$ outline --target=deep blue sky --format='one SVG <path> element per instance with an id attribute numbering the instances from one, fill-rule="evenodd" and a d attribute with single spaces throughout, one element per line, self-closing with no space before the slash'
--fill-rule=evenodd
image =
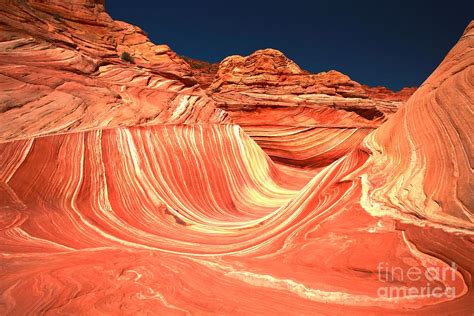
<path id="1" fill-rule="evenodd" d="M 137 0 L 106 0 L 106 9 L 113 18 L 139 26 L 146 31 L 153 42 L 158 44 L 165 43 L 179 54 L 211 62 L 218 62 L 227 56 L 236 54 L 247 55 L 260 48 L 277 48 L 305 69 L 314 72 L 335 69 L 347 74 L 356 81 L 371 85 L 383 85 L 397 90 L 404 86 L 420 85 L 435 68 L 459 38 L 470 20 L 474 18 L 474 1 L 346 1 L 342 0 L 322 1 L 300 1 L 296 0 L 280 1 L 241 0 L 237 1 Z"/>

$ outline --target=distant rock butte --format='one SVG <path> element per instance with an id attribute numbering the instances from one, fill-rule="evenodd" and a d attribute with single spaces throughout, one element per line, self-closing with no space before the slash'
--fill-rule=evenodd
<path id="1" fill-rule="evenodd" d="M 188 59 L 195 75 L 202 87 L 207 89 L 207 93 L 217 102 L 218 106 L 229 114 L 234 122 L 239 124 L 274 160 L 302 167 L 319 167 L 329 164 L 357 147 L 365 136 L 389 117 L 405 102 L 416 89 L 412 88 L 405 88 L 398 92 L 394 92 L 384 87 L 371 87 L 357 83 L 347 76 L 335 70 L 314 74 L 305 71 L 279 51 L 274 49 L 264 49 L 255 52 L 248 57 L 236 56 L 227 57 L 218 65 Z M 209 86 L 210 76 L 215 72 L 213 81 Z M 304 140 L 315 146 L 304 146 Z"/>

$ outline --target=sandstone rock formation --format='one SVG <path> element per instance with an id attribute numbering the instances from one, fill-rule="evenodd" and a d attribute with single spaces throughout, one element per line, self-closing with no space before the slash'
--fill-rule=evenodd
<path id="1" fill-rule="evenodd" d="M 473 136 L 474 118 L 474 22 L 471 22 L 458 43 L 448 54 L 442 63 L 414 94 L 403 108 L 378 130 L 365 139 L 365 144 L 372 153 L 370 168 L 367 174 L 368 195 L 365 201 L 373 212 L 394 214 L 401 210 L 401 217 L 407 216 L 429 220 L 440 223 L 448 223 L 458 227 L 474 228 L 474 195 L 472 194 L 474 186 L 473 166 L 474 158 Z"/>
<path id="2" fill-rule="evenodd" d="M 210 63 L 203 61 L 184 56 L 180 56 L 191 66 L 193 76 L 195 77 L 202 89 L 206 89 L 210 86 L 214 79 L 219 67 L 219 63 Z"/>
<path id="3" fill-rule="evenodd" d="M 179 126 L 121 128 L 44 137 L 1 144 L 2 161 L 7 161 L 0 170 L 2 185 L 1 249 L 3 273 L 0 284 L 2 313 L 28 314 L 39 311 L 105 313 L 212 313 L 277 313 L 290 308 L 300 314 L 329 313 L 342 310 L 352 314 L 381 313 L 400 313 L 401 308 L 442 311 L 444 297 L 399 297 L 396 305 L 393 298 L 377 296 L 378 288 L 388 285 L 376 276 L 379 262 L 406 269 L 444 269 L 452 278 L 444 280 L 397 280 L 398 285 L 414 287 L 426 285 L 454 288 L 452 310 L 465 311 L 472 296 L 467 284 L 473 268 L 467 237 L 457 234 L 451 235 L 437 229 L 427 230 L 408 225 L 402 229 L 394 219 L 373 217 L 359 206 L 361 187 L 359 181 L 343 181 L 362 165 L 368 156 L 363 152 L 355 152 L 326 168 L 305 185 L 298 176 L 281 173 L 263 151 L 235 125 Z M 452 270 L 447 263 L 433 257 L 433 253 L 446 255 L 460 266 L 459 272 Z"/>
<path id="4" fill-rule="evenodd" d="M 333 70 L 316 74 L 310 74 L 278 51 L 273 49 L 258 50 L 249 56 L 231 56 L 222 61 L 213 82 L 207 90 L 209 95 L 217 102 L 218 106 L 228 112 L 234 122 L 238 124 L 276 161 L 304 167 L 319 167 L 327 165 L 345 155 L 358 146 L 364 137 L 383 122 L 402 105 L 415 89 L 407 88 L 395 93 L 383 87 L 372 88 L 358 83 L 341 73 Z M 306 147 L 305 142 L 312 145 Z"/>
<path id="5" fill-rule="evenodd" d="M 358 130 L 368 126 L 362 147 L 353 145 L 331 163 L 329 158 L 313 177 L 307 172 L 275 163 L 241 127 L 229 121 L 197 84 L 188 65 L 166 47 L 152 45 L 136 28 L 111 20 L 103 10 L 103 2 L 78 0 L 9 2 L 1 10 L 2 43 L 0 49 L 7 62 L 2 65 L 1 98 L 0 191 L 0 314 L 136 314 L 223 314 L 296 314 L 300 315 L 333 314 L 363 315 L 438 314 L 468 315 L 472 312 L 474 263 L 473 248 L 472 198 L 473 70 L 474 22 L 435 72 L 395 115 L 390 115 L 394 97 L 379 87 L 371 92 L 338 73 L 313 75 L 314 85 L 305 87 L 297 66 L 286 62 L 286 83 L 298 92 L 292 99 L 306 109 L 292 119 L 278 111 L 279 101 L 291 114 L 291 96 L 281 86 L 282 96 L 255 92 L 267 82 L 280 84 L 281 75 L 268 74 L 266 63 L 264 74 L 248 76 L 262 80 L 248 93 L 233 93 L 215 80 L 213 85 L 222 101 L 228 97 L 238 109 L 236 97 L 269 101 L 282 122 L 308 121 L 312 124 L 347 124 Z M 74 45 L 66 45 L 54 31 L 54 12 L 62 12 L 64 32 Z M 134 39 L 123 44 L 130 56 L 120 59 L 114 45 L 123 40 L 125 26 Z M 96 60 L 100 68 L 88 72 L 73 60 L 83 60 Z M 311 106 L 324 95 L 341 102 L 332 106 Z M 307 138 L 293 143 L 308 150 L 318 144 L 313 138 Z M 123 99 L 114 107 L 108 103 L 113 96 Z M 370 93 L 384 94 L 376 104 Z M 234 120 L 242 110 L 230 111 Z M 383 114 L 364 118 L 376 110 Z M 334 145 L 341 143 L 332 131 Z"/>
<path id="6" fill-rule="evenodd" d="M 47 0 L 5 1 L 0 8 L 0 84 L 2 91 L 0 102 L 0 140 L 10 140 L 30 136 L 107 127 L 165 123 L 225 122 L 225 113 L 215 107 L 213 103 L 199 88 L 188 65 L 165 45 L 153 45 L 141 29 L 126 23 L 112 20 L 104 10 L 103 2 L 94 0 L 69 1 Z"/>

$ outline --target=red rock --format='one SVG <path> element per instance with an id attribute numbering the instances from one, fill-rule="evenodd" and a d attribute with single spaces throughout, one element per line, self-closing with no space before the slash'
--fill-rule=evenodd
<path id="1" fill-rule="evenodd" d="M 364 89 L 370 98 L 375 99 L 385 100 L 398 101 L 406 102 L 409 98 L 417 89 L 416 87 L 406 87 L 397 92 L 395 92 L 385 87 L 379 86 L 375 87 L 371 87 L 364 85 L 362 85 Z"/>
<path id="2" fill-rule="evenodd" d="M 210 63 L 203 61 L 184 56 L 180 56 L 190 65 L 193 75 L 196 79 L 201 87 L 201 88 L 206 89 L 210 86 L 213 81 L 216 74 L 219 68 L 218 63 Z"/>
<path id="3" fill-rule="evenodd" d="M 450 51 L 441 64 L 408 101 L 391 119 L 366 139 L 365 143 L 372 153 L 371 170 L 367 174 L 367 186 L 368 194 L 365 201 L 372 212 L 399 213 L 400 217 L 413 218 L 441 223 L 448 223 L 455 226 L 473 229 L 474 198 L 472 194 L 474 179 L 472 171 L 472 164 L 474 152 L 472 139 L 474 122 L 473 114 L 474 96 L 474 54 L 471 48 L 474 44 L 474 22 L 471 22 L 455 47 Z M 378 203 L 382 203 L 386 206 L 381 210 Z"/>
<path id="4" fill-rule="evenodd" d="M 0 236 L 1 262 L 4 272 L 0 284 L 3 313 L 23 314 L 40 310 L 68 313 L 86 312 L 91 313 L 149 312 L 204 313 L 279 313 L 290 307 L 297 314 L 344 312 L 353 314 L 394 313 L 410 308 L 418 312 L 468 311 L 472 293 L 468 288 L 474 264 L 469 247 L 470 237 L 459 231 L 454 234 L 438 228 L 421 228 L 410 223 L 401 229 L 395 218 L 372 216 L 358 204 L 362 189 L 359 181 L 346 181 L 366 160 L 367 154 L 357 151 L 322 170 L 303 188 L 304 179 L 281 172 L 256 144 L 235 125 L 196 125 L 188 126 L 136 127 L 58 135 L 0 144 L 3 164 L 0 170 L 2 211 Z M 434 281 L 424 276 L 412 281 L 404 274 L 393 280 L 396 285 L 423 289 L 428 286 L 455 289 L 452 298 L 397 295 L 397 302 L 380 294 L 393 267 L 406 271 L 446 270 L 450 277 Z M 459 273 L 449 268 L 450 260 L 456 261 Z M 435 258 L 447 254 L 445 262 Z"/>
<path id="5" fill-rule="evenodd" d="M 249 56 L 230 56 L 221 62 L 214 81 L 207 90 L 208 94 L 229 114 L 234 122 L 238 124 L 276 161 L 307 168 L 325 166 L 345 155 L 357 147 L 365 136 L 389 117 L 409 96 L 413 89 L 405 89 L 397 93 L 382 87 L 371 88 L 357 83 L 344 74 L 333 70 L 316 74 L 310 74 L 278 51 L 273 49 L 258 50 Z"/>
<path id="6" fill-rule="evenodd" d="M 276 164 L 238 125 L 230 124 L 193 80 L 189 66 L 165 47 L 163 54 L 150 53 L 157 48 L 133 31 L 125 46 L 139 67 L 121 60 L 109 44 L 124 36 L 123 23 L 113 22 L 103 11 L 102 1 L 20 2 L 23 10 L 12 11 L 13 1 L 1 8 L 2 28 L 0 50 L 5 62 L 0 68 L 3 74 L 1 99 L 0 188 L 0 314 L 268 314 L 339 314 L 358 315 L 443 314 L 469 315 L 474 300 L 473 281 L 472 162 L 473 42 L 474 21 L 437 70 L 397 113 L 391 116 L 375 99 L 358 97 L 374 93 L 387 97 L 389 93 L 380 88 L 369 91 L 338 72 L 314 75 L 314 85 L 306 86 L 298 67 L 277 56 L 277 64 L 266 57 L 250 67 L 249 78 L 259 77 L 255 92 L 266 83 L 275 83 L 282 95 L 233 93 L 227 83 L 218 88 L 246 100 L 267 100 L 275 108 L 290 109 L 288 89 L 279 86 L 279 73 L 284 71 L 289 87 L 296 89 L 327 89 L 316 95 L 339 100 L 337 107 L 321 106 L 311 112 L 285 117 L 282 112 L 268 112 L 294 128 L 295 117 L 319 124 L 327 122 L 337 148 L 343 143 L 334 133 L 335 124 L 371 129 L 383 121 L 364 117 L 352 99 L 368 100 L 366 110 L 375 108 L 391 118 L 364 139 L 365 147 L 356 146 L 312 176 L 302 170 Z M 74 10 L 67 23 L 69 40 L 84 46 L 63 46 L 51 31 L 48 12 L 65 11 Z M 119 125 L 140 125 L 147 111 L 158 111 L 157 125 L 113 127 Z M 293 144 L 303 152 L 316 145 L 318 140 L 303 138 Z M 134 101 L 114 109 L 106 102 L 120 96 Z M 254 110 L 254 122 L 264 119 Z M 64 127 L 65 116 L 72 124 Z M 97 102 L 101 106 L 89 111 Z"/>
<path id="7" fill-rule="evenodd" d="M 211 122 L 226 122 L 226 114 L 215 107 L 213 102 L 198 86 L 187 63 L 180 58 L 165 45 L 153 45 L 141 29 L 123 22 L 113 21 L 105 11 L 101 1 L 46 1 L 33 0 L 29 1 L 7 1 L 0 10 L 0 82 L 3 92 L 0 101 L 0 140 L 9 140 L 52 133 L 141 124 Z M 131 60 L 121 59 L 123 53 L 130 54 Z"/>

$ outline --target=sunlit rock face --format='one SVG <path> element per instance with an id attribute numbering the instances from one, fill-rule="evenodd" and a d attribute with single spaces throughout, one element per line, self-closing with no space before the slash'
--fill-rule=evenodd
<path id="1" fill-rule="evenodd" d="M 106 41 L 117 42 L 125 24 L 112 21 L 103 10 L 102 1 L 60 1 L 8 2 L 1 8 L 2 28 L 2 60 L 1 102 L 0 185 L 0 315 L 52 314 L 131 315 L 159 314 L 186 315 L 217 314 L 221 315 L 338 314 L 358 315 L 443 314 L 468 315 L 473 311 L 473 236 L 471 192 L 472 184 L 472 133 L 473 75 L 473 23 L 436 71 L 399 111 L 382 124 L 383 118 L 369 120 L 356 112 L 337 108 L 327 110 L 327 124 L 348 120 L 375 129 L 375 121 L 383 125 L 334 161 L 320 167 L 316 175 L 274 162 L 243 128 L 231 122 L 197 84 L 188 66 L 172 52 L 156 53 L 162 47 L 138 40 L 126 45 L 136 64 L 122 60 Z M 80 66 L 59 55 L 41 55 L 57 46 L 74 56 L 96 56 L 104 49 L 106 53 L 96 60 L 104 61 L 111 72 L 70 70 L 66 65 Z M 69 38 L 85 46 L 59 46 L 50 16 L 59 11 Z M 115 92 L 123 98 L 115 108 L 108 105 L 107 93 Z M 297 144 L 309 149 L 318 143 L 311 139 Z M 81 99 L 77 106 L 59 92 Z M 159 115 L 152 120 L 143 119 L 147 110 Z M 393 102 L 383 88 L 377 88 L 387 102 Z M 388 105 L 378 107 L 389 118 Z M 314 110 L 314 121 L 325 122 Z M 40 44 L 23 43 L 23 37 Z M 73 83 L 76 89 L 60 90 Z M 290 63 L 289 72 L 300 68 Z M 75 17 L 64 18 L 71 9 Z M 142 70 L 151 81 L 142 79 Z"/>
<path id="2" fill-rule="evenodd" d="M 359 145 L 364 138 L 397 110 L 416 89 L 406 88 L 397 93 L 383 87 L 370 87 L 359 84 L 340 72 L 333 70 L 316 74 L 311 74 L 304 70 L 277 50 L 266 49 L 257 51 L 249 56 L 230 56 L 222 61 L 213 82 L 207 89 L 208 94 L 217 102 L 219 107 L 227 111 L 234 121 L 240 125 L 275 161 L 304 168 L 317 168 L 325 166 L 347 154 Z M 198 73 L 201 68 L 208 72 L 210 68 L 196 65 L 194 71 Z"/>
<path id="3" fill-rule="evenodd" d="M 0 98 L 0 139 L 9 140 L 44 134 L 140 124 L 219 122 L 226 120 L 224 111 L 215 108 L 213 101 L 204 94 L 197 84 L 188 65 L 165 45 L 153 45 L 141 29 L 126 23 L 112 20 L 105 11 L 101 1 L 45 1 L 32 0 L 28 1 L 4 1 L 0 9 L 0 84 L 2 91 Z"/>
<path id="4" fill-rule="evenodd" d="M 311 179 L 279 169 L 268 157 L 237 125 L 178 125 L 111 129 L 43 137 L 0 144 L 2 164 L 0 171 L 1 190 L 0 247 L 3 272 L 0 284 L 2 314 L 22 314 L 43 312 L 62 313 L 168 313 L 275 314 L 289 309 L 297 314 L 348 312 L 356 314 L 432 311 L 467 311 L 472 298 L 470 278 L 473 266 L 471 236 L 461 231 L 454 233 L 430 226 L 422 228 L 409 222 L 401 223 L 391 216 L 380 217 L 364 210 L 360 203 L 363 187 L 359 180 L 349 180 L 368 158 L 364 151 L 356 151 L 325 168 Z M 408 296 L 384 296 L 383 289 L 393 285 L 419 288 L 448 288 L 454 294 L 448 297 Z M 404 274 L 393 276 L 392 267 L 406 271 L 420 271 L 423 277 L 410 279 Z M 437 280 L 426 276 L 427 271 L 442 271 L 449 276 Z"/>
<path id="5" fill-rule="evenodd" d="M 373 212 L 390 213 L 401 211 L 400 217 L 427 219 L 440 223 L 448 223 L 455 226 L 473 229 L 474 211 L 473 143 L 474 67 L 474 25 L 472 21 L 455 47 L 450 51 L 441 64 L 409 100 L 406 106 L 401 108 L 391 119 L 374 133 L 365 139 L 365 144 L 372 153 L 367 181 L 368 194 L 366 202 Z"/>

